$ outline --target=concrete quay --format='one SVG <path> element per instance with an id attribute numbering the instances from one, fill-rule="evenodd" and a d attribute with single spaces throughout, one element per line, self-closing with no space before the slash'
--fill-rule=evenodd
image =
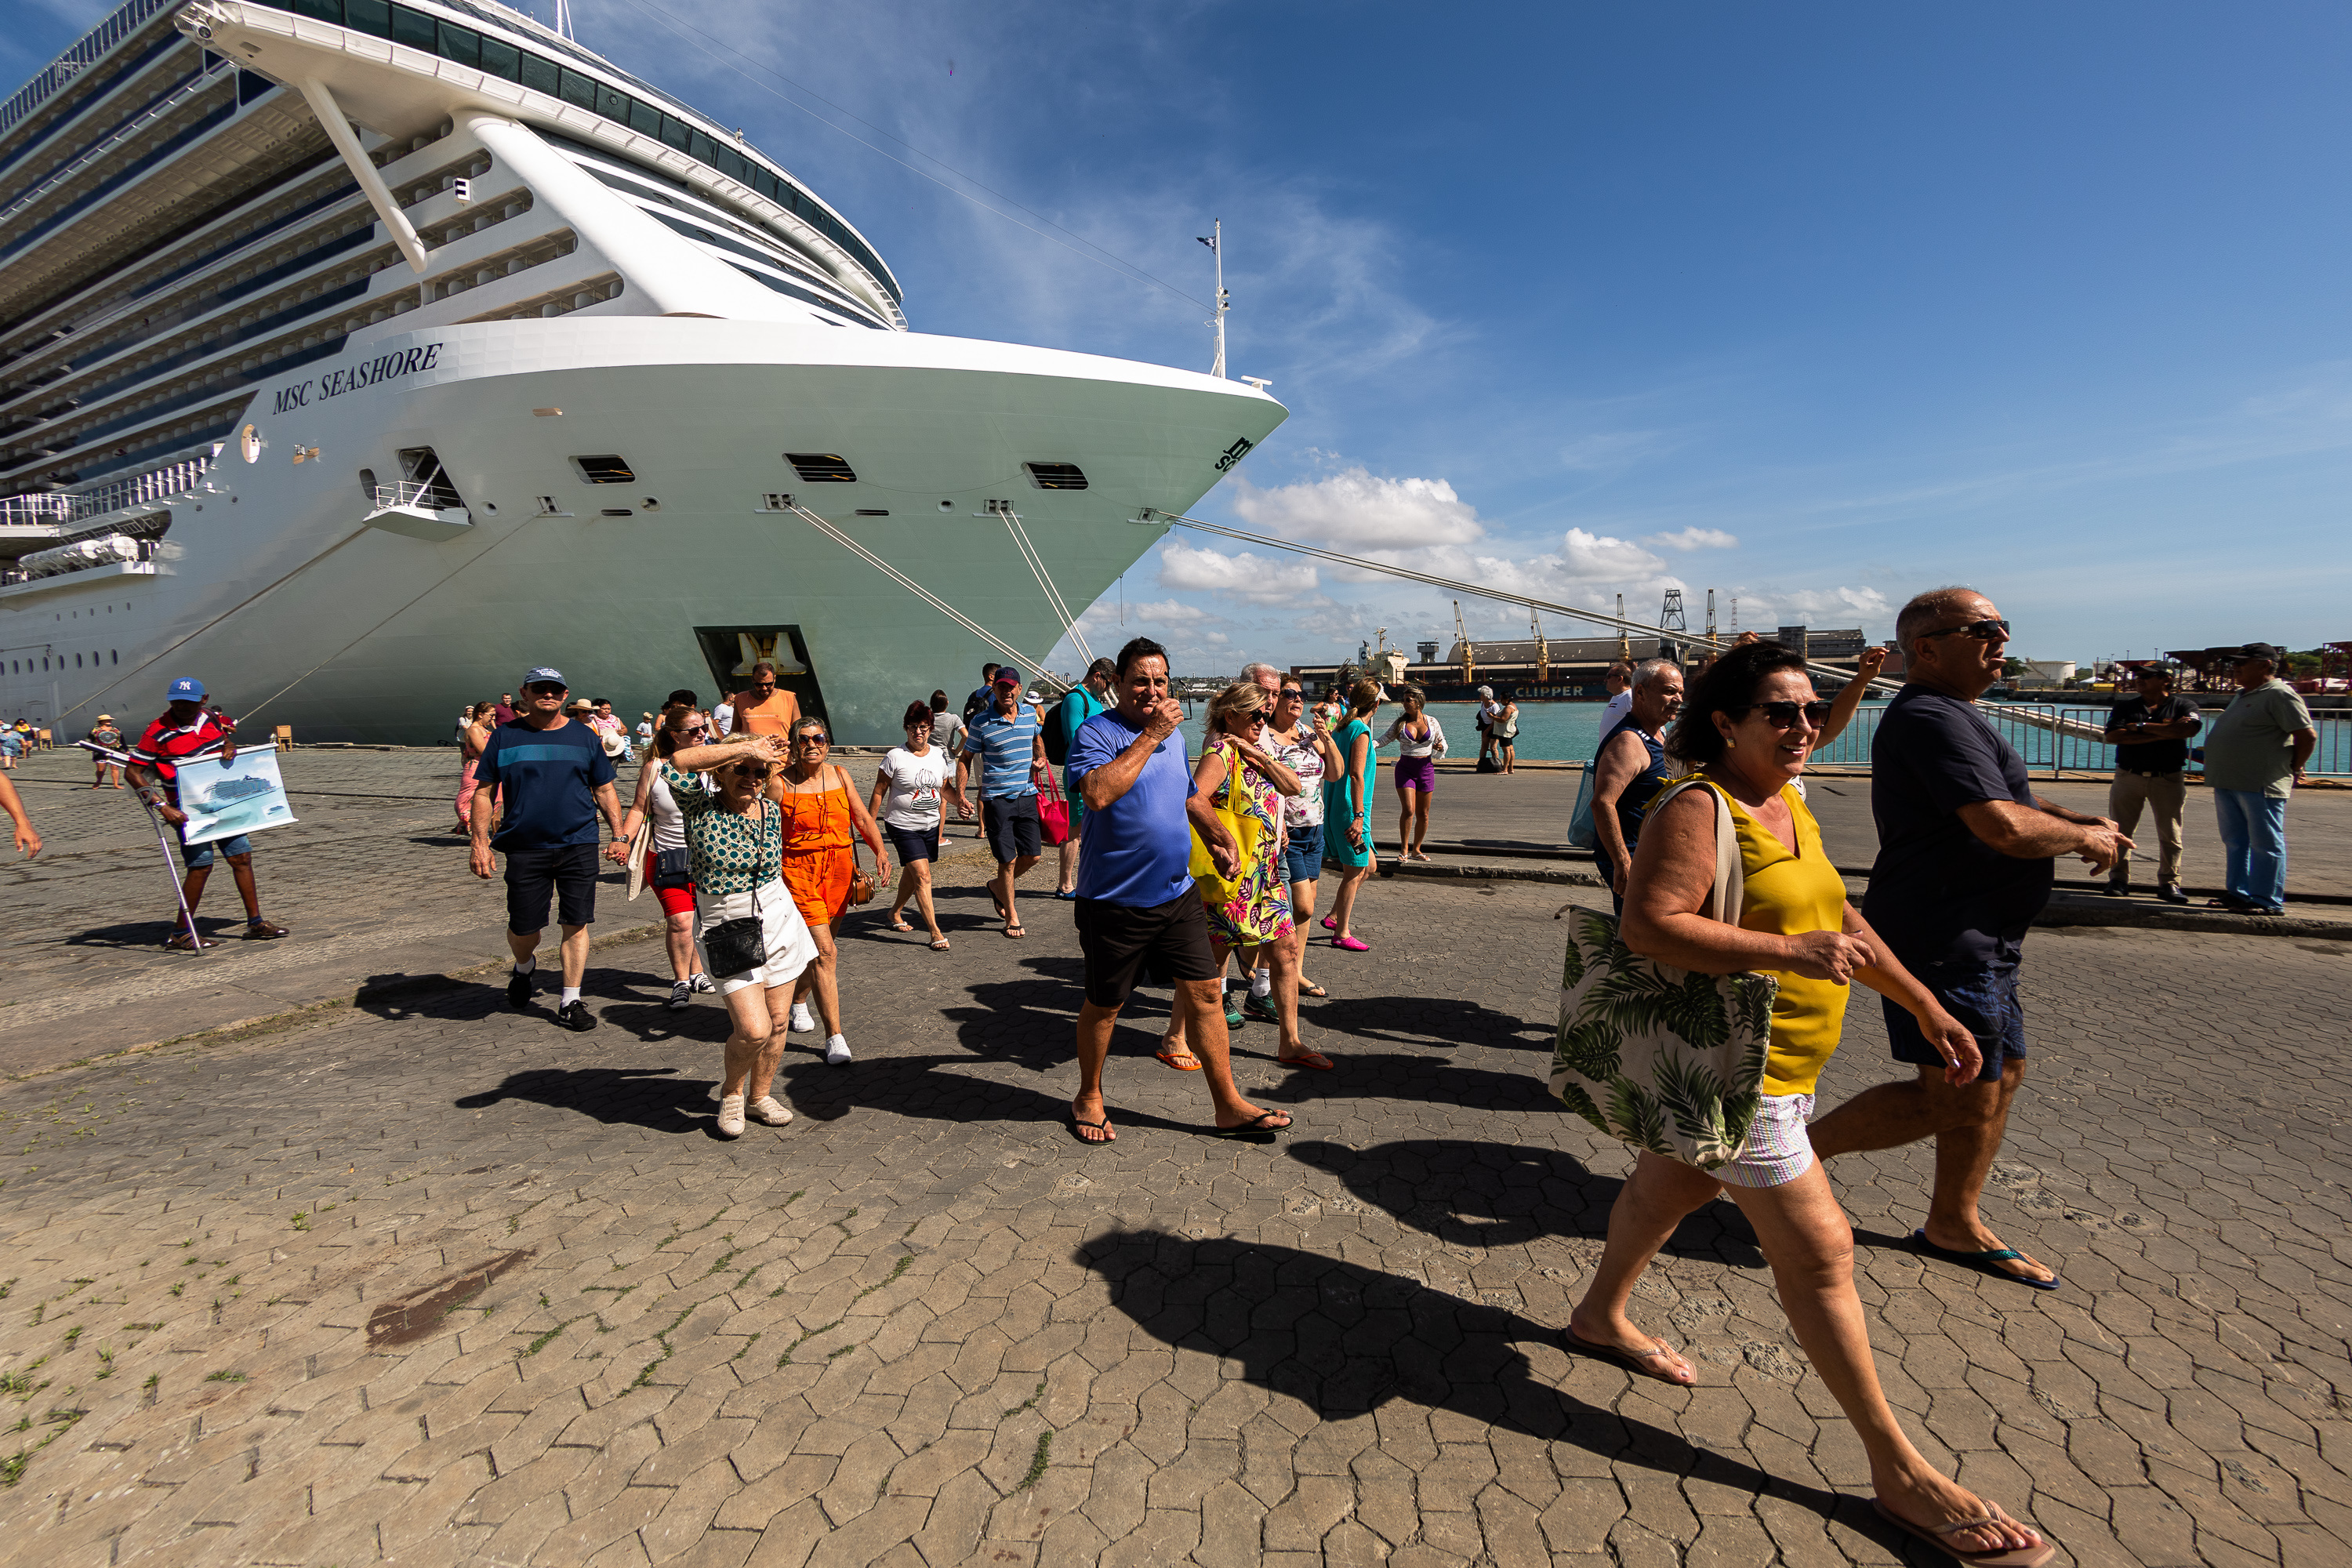
<path id="1" fill-rule="evenodd" d="M 1339 1070 L 1288 1073 L 1258 1023 L 1235 1038 L 1244 1091 L 1295 1113 L 1296 1131 L 1264 1143 L 1212 1140 L 1198 1082 L 1152 1061 L 1162 998 L 1144 993 L 1114 1043 L 1111 1147 L 1080 1146 L 1064 1128 L 1079 957 L 1068 921 L 1048 897 L 1027 901 L 1028 941 L 1002 940 L 970 858 L 942 868 L 948 954 L 854 915 L 842 933 L 852 1066 L 830 1069 L 797 1037 L 779 1085 L 798 1120 L 728 1143 L 710 1135 L 723 1012 L 709 999 L 667 1013 L 659 949 L 612 893 L 588 981 L 600 1028 L 571 1036 L 467 972 L 499 953 L 498 889 L 473 883 L 444 821 L 446 758 L 298 752 L 288 765 L 302 824 L 256 840 L 268 906 L 297 936 L 195 957 L 155 952 L 167 905 L 142 816 L 120 795 L 27 791 L 58 858 L 12 866 L 9 1008 L 0 1011 L 0 1512 L 12 1560 L 47 1564 L 665 1563 L 1929 1564 L 1871 1514 L 1859 1448 L 1790 1336 L 1750 1232 L 1727 1203 L 1687 1220 L 1636 1300 L 1643 1321 L 1693 1353 L 1702 1384 L 1678 1391 L 1563 1351 L 1559 1331 L 1594 1260 L 1627 1159 L 1545 1093 L 1563 890 L 1529 883 L 1377 880 L 1362 897 L 1363 956 L 1312 949 L 1306 1033 Z M 2005 1238 L 2059 1268 L 2066 1288 L 2046 1295 L 1922 1259 L 1904 1241 L 1922 1215 L 1931 1159 L 1920 1147 L 1837 1163 L 1882 1378 L 1926 1451 L 2060 1542 L 2062 1563 L 2319 1567 L 2352 1561 L 2352 1268 L 2342 1005 L 2352 945 L 2223 934 L 2060 928 L 2031 938 L 2024 983 L 2035 1057 L 1987 1207 Z M 1895 1072 L 1866 997 L 1821 1089 L 1826 1106 Z M 247 1028 L 66 1067 L 46 1034 L 83 1056 L 241 1006 Z"/>

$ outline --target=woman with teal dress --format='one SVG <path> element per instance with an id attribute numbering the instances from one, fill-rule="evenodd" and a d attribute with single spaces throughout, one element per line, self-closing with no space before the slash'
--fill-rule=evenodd
<path id="1" fill-rule="evenodd" d="M 1333 933 L 1332 946 L 1342 951 L 1362 952 L 1370 946 L 1354 935 L 1349 925 L 1356 896 L 1372 868 L 1373 856 L 1369 823 L 1370 780 L 1372 743 L 1369 719 L 1379 708 L 1382 693 L 1376 680 L 1359 678 L 1348 690 L 1348 719 L 1333 730 L 1332 738 L 1342 765 L 1324 784 L 1324 850 L 1326 861 L 1340 872 L 1341 879 L 1331 913 L 1321 923 Z"/>

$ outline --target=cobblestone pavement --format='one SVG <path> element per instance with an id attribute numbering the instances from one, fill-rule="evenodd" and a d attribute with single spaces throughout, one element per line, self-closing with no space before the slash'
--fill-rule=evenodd
<path id="1" fill-rule="evenodd" d="M 982 886 L 955 870 L 943 889 L 955 949 L 940 956 L 856 916 L 843 939 L 852 1067 L 827 1068 L 798 1037 L 780 1084 L 800 1119 L 729 1144 L 710 1134 L 722 1010 L 664 1011 L 651 942 L 601 950 L 589 976 L 601 1028 L 574 1037 L 484 986 L 390 992 L 278 1034 L 122 1058 L 1 1087 L 0 1514 L 14 1561 L 47 1564 L 737 1563 L 1927 1563 L 1871 1516 L 1861 1451 L 1790 1337 L 1750 1233 L 1727 1203 L 1686 1221 L 1637 1300 L 1644 1321 L 1693 1351 L 1703 1384 L 1684 1392 L 1563 1352 L 1559 1337 L 1628 1162 L 1543 1094 L 1560 889 L 1376 882 L 1360 909 L 1373 954 L 1314 953 L 1307 1034 L 1339 1071 L 1281 1072 L 1262 1024 L 1238 1036 L 1244 1090 L 1297 1112 L 1294 1134 L 1258 1143 L 1211 1140 L 1200 1084 L 1150 1060 L 1159 1012 L 1147 995 L 1113 1048 L 1114 1146 L 1084 1148 L 1064 1130 L 1078 958 L 1066 919 L 1043 900 L 1021 944 L 991 934 Z M 1882 1376 L 1921 1446 L 2090 1564 L 2335 1565 L 2352 1559 L 2343 1010 L 2352 946 L 2072 930 L 2035 933 L 2025 975 L 2039 1053 L 1988 1208 L 2008 1238 L 2063 1268 L 2067 1288 L 2047 1296 L 1920 1260 L 1900 1242 L 1922 1215 L 1924 1150 L 1840 1162 Z M 1823 1101 L 1889 1075 L 1875 1006 L 1858 1006 Z"/>

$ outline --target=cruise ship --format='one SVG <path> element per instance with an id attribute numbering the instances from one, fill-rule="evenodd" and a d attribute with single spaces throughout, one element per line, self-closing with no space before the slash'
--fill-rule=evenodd
<path id="1" fill-rule="evenodd" d="M 101 711 L 143 723 L 172 678 L 194 674 L 245 727 L 290 725 L 296 741 L 444 742 L 463 704 L 514 689 L 529 667 L 556 666 L 578 695 L 645 709 L 678 686 L 712 699 L 763 657 L 845 742 L 895 741 L 908 700 L 975 684 L 981 662 L 1012 649 L 1028 668 L 1163 531 L 1157 511 L 1184 512 L 1286 416 L 1263 384 L 1083 353 L 913 332 L 899 281 L 859 229 L 741 134 L 493 0 L 131 0 L 0 107 L 0 711 L 79 737 Z"/>

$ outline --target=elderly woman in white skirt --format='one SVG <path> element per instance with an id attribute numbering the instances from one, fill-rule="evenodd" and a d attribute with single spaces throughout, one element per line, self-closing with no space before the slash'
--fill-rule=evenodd
<path id="1" fill-rule="evenodd" d="M 660 765 L 663 780 L 684 819 L 694 883 L 705 900 L 700 924 L 708 964 L 708 933 L 721 922 L 756 915 L 761 925 L 761 961 L 730 974 L 713 970 L 734 1026 L 727 1043 L 717 1130 L 725 1138 L 741 1136 L 748 1118 L 773 1127 L 791 1121 L 793 1112 L 773 1097 L 772 1085 L 786 1037 L 783 1013 L 798 978 L 817 955 L 816 945 L 782 877 L 783 813 L 766 795 L 766 780 L 782 763 L 786 745 L 781 736 L 744 735 L 715 744 L 682 748 Z M 708 773 L 714 784 L 707 786 L 696 774 Z"/>

